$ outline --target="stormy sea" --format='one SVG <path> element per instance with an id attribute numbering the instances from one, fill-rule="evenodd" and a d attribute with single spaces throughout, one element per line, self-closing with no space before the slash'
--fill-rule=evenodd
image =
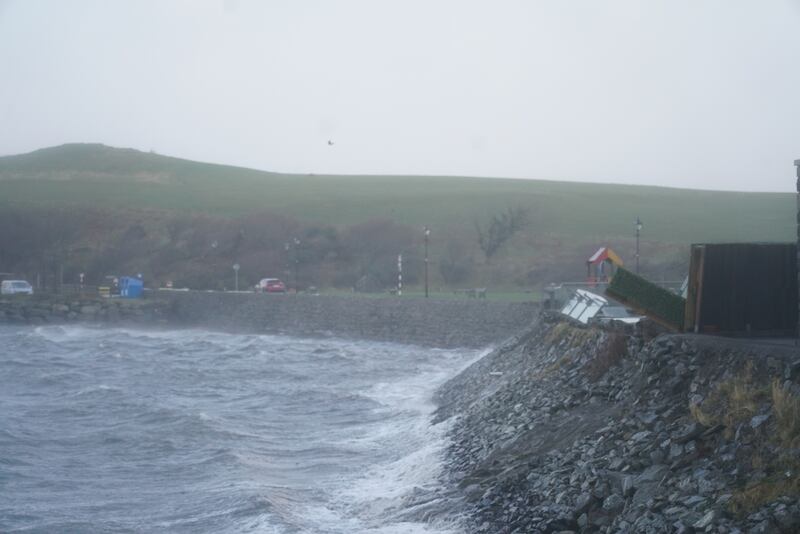
<path id="1" fill-rule="evenodd" d="M 458 532 L 457 522 L 425 522 L 410 504 L 417 493 L 436 494 L 447 429 L 430 423 L 434 389 L 480 355 L 475 351 L 434 349 L 388 343 L 218 333 L 200 330 L 154 331 L 78 326 L 5 327 L 0 327 L 0 532 L 114 532 L 431 533 Z"/>

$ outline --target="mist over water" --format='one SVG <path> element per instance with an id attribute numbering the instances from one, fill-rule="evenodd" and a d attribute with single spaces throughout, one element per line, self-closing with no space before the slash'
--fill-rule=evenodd
<path id="1" fill-rule="evenodd" d="M 429 424 L 433 389 L 478 356 L 474 350 L 449 351 L 382 343 L 256 335 L 235 335 L 193 330 L 159 332 L 67 326 L 0 327 L 0 532 L 132 532 L 405 533 L 458 531 L 456 524 L 423 524 L 408 510 L 406 497 L 420 489 L 435 489 L 446 428 Z"/>

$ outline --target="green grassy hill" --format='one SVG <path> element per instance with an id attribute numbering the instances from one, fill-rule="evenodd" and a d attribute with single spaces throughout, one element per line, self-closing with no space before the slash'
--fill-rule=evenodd
<path id="1" fill-rule="evenodd" d="M 639 215 L 644 222 L 643 240 L 680 244 L 705 241 L 791 241 L 795 236 L 794 194 L 718 192 L 637 186 L 465 177 L 291 175 L 197 162 L 93 144 L 77 144 L 44 149 L 23 155 L 0 157 L 0 200 L 7 202 L 47 205 L 65 204 L 138 208 L 209 213 L 234 216 L 256 211 L 271 211 L 334 225 L 353 224 L 371 218 L 389 218 L 397 222 L 417 226 L 427 224 L 442 233 L 474 233 L 474 222 L 514 205 L 531 208 L 534 233 L 586 242 L 631 237 L 635 218 Z"/>
<path id="2" fill-rule="evenodd" d="M 420 255 L 423 224 L 432 228 L 430 253 L 434 282 L 438 284 L 437 263 L 469 264 L 471 273 L 460 285 L 503 287 L 535 286 L 555 280 L 578 280 L 585 277 L 585 259 L 600 245 L 611 245 L 630 265 L 635 253 L 634 222 L 639 215 L 645 225 L 641 235 L 642 274 L 655 279 L 682 279 L 688 259 L 688 244 L 695 242 L 756 241 L 792 241 L 795 237 L 795 198 L 794 194 L 718 192 L 654 187 L 490 178 L 402 176 L 290 175 L 191 161 L 94 144 L 75 144 L 39 150 L 28 154 L 0 158 L 0 210 L 27 210 L 89 208 L 115 214 L 119 236 L 141 224 L 152 241 L 136 256 L 151 255 L 136 268 L 158 271 L 181 246 L 167 226 L 176 218 L 210 217 L 231 226 L 217 237 L 211 236 L 223 223 L 186 223 L 197 228 L 191 246 L 202 248 L 202 240 L 225 242 L 248 217 L 269 214 L 287 216 L 319 234 L 313 227 L 333 227 L 345 239 L 351 226 L 383 218 L 408 227 L 408 233 L 420 232 L 410 252 Z M 485 225 L 491 216 L 518 206 L 529 210 L 531 224 L 507 243 L 491 261 L 486 261 L 477 245 L 476 223 Z M 255 259 L 259 249 L 272 254 L 273 266 L 284 263 L 283 244 L 295 236 L 273 227 L 269 245 L 254 241 L 252 228 L 242 242 L 254 259 L 241 259 L 256 278 L 264 271 L 265 259 Z M 109 220 L 90 225 L 92 237 L 82 236 L 80 245 L 99 250 L 109 245 Z M 187 253 L 179 267 L 163 269 L 168 274 L 198 267 L 198 258 Z M 219 252 L 219 270 L 224 273 L 232 259 Z M 107 252 L 98 252 L 93 263 L 108 260 Z M 332 265 L 338 260 L 330 255 L 318 261 Z M 352 257 L 349 266 L 328 269 L 355 268 Z M 385 261 L 384 270 L 393 268 Z"/>

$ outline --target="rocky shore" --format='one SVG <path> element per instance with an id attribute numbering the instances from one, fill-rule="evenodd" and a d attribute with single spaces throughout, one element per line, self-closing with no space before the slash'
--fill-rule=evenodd
<path id="1" fill-rule="evenodd" d="M 468 532 L 505 533 L 560 532 L 620 532 L 643 533 L 678 532 L 800 532 L 800 357 L 795 346 L 678 335 L 653 335 L 648 328 L 632 331 L 586 327 L 545 314 L 539 322 L 448 382 L 439 390 L 437 421 L 451 420 L 451 444 L 447 454 L 446 482 L 463 500 Z"/>
<path id="2" fill-rule="evenodd" d="M 0 297 L 0 323 L 33 324 L 75 322 L 134 323 L 144 326 L 157 326 L 173 328 L 204 328 L 218 331 L 278 334 L 307 337 L 336 337 L 401 343 L 444 348 L 478 348 L 497 343 L 530 325 L 539 310 L 538 304 L 531 302 L 510 302 L 473 299 L 371 298 L 352 296 L 265 294 L 246 292 L 159 291 L 149 293 L 142 299 L 104 298 L 77 295 L 16 295 Z"/>
<path id="3" fill-rule="evenodd" d="M 169 316 L 169 307 L 164 302 L 138 299 L 101 298 L 75 294 L 71 295 L 13 295 L 0 297 L 0 324 L 33 324 L 95 322 L 118 324 L 156 325 L 164 323 Z"/>

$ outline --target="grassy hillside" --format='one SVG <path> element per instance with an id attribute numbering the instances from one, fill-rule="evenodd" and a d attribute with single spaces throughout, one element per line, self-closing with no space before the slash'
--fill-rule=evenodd
<path id="1" fill-rule="evenodd" d="M 5 201 L 38 204 L 66 204 L 144 208 L 210 213 L 234 216 L 256 211 L 271 211 L 334 225 L 347 225 L 378 217 L 416 226 L 426 224 L 445 233 L 473 233 L 474 223 L 510 206 L 525 206 L 532 210 L 535 233 L 589 242 L 631 236 L 636 215 L 644 221 L 643 239 L 671 243 L 743 240 L 789 241 L 795 237 L 795 200 L 793 194 L 716 192 L 638 186 L 455 177 L 286 175 L 220 165 L 201 163 L 100 145 L 66 145 L 22 155 L 0 158 L 0 198 Z"/>
<path id="2" fill-rule="evenodd" d="M 792 241 L 795 236 L 795 201 L 794 194 L 717 192 L 636 186 L 464 177 L 288 175 L 198 162 L 100 145 L 80 144 L 44 149 L 28 154 L 0 158 L 0 214 L 5 210 L 89 207 L 119 214 L 119 219 L 145 226 L 152 247 L 181 248 L 156 221 L 205 216 L 228 222 L 227 235 L 242 233 L 247 218 L 267 214 L 290 217 L 314 235 L 314 227 L 332 227 L 342 240 L 350 236 L 351 249 L 358 241 L 348 227 L 383 218 L 409 227 L 404 235 L 418 232 L 412 253 L 420 255 L 422 225 L 432 227 L 431 254 L 435 283 L 437 262 L 446 258 L 455 263 L 469 262 L 471 273 L 463 284 L 499 286 L 534 285 L 554 280 L 579 279 L 585 276 L 584 260 L 600 245 L 610 245 L 630 264 L 635 253 L 634 222 L 638 215 L 644 223 L 641 239 L 643 273 L 653 278 L 683 278 L 689 243 L 732 241 Z M 478 248 L 475 223 L 485 224 L 492 215 L 517 206 L 529 209 L 531 224 L 511 240 L 492 261 L 486 261 Z M 284 242 L 293 238 L 290 231 L 271 228 L 269 245 L 252 241 L 248 246 L 270 249 L 277 266 Z M 204 221 L 204 229 L 192 238 L 195 248 L 221 226 Z M 93 246 L 103 241 L 104 223 L 93 226 L 97 242 L 81 238 L 82 246 Z M 253 277 L 263 270 L 264 263 L 252 262 Z M 187 253 L 182 271 L 198 260 Z M 232 260 L 224 255 L 219 258 L 221 270 Z M 159 259 L 152 257 L 149 264 L 156 273 Z M 123 236 L 130 225 L 115 230 Z M 220 233 L 219 242 L 228 239 Z"/>

